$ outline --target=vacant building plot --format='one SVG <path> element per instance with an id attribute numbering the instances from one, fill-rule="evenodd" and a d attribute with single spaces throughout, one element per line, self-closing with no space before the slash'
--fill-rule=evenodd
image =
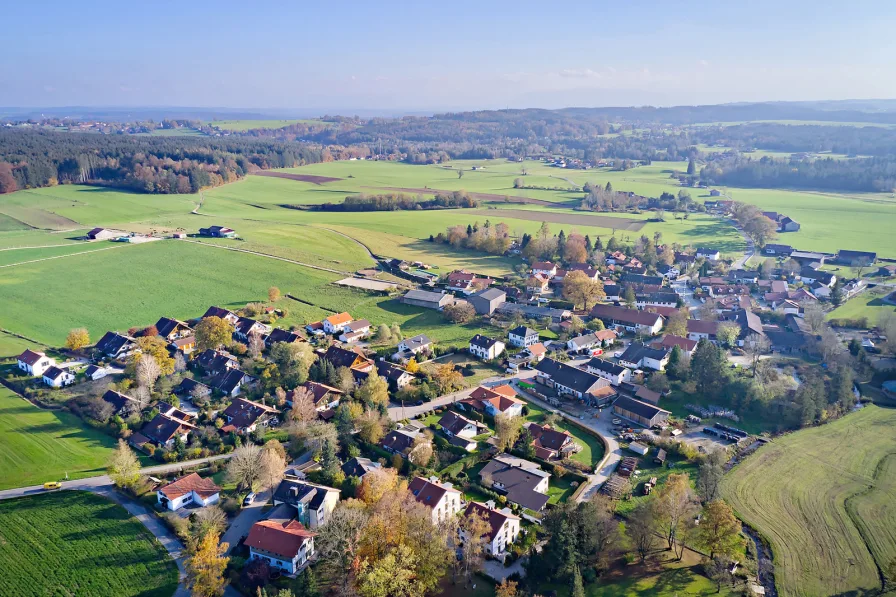
<path id="1" fill-rule="evenodd" d="M 288 179 L 302 182 L 306 182 L 318 185 L 343 180 L 340 178 L 312 175 L 296 174 L 287 172 L 273 171 L 257 171 L 253 175 Z"/>
<path id="2" fill-rule="evenodd" d="M 761 448 L 727 474 L 722 485 L 723 496 L 732 504 L 738 515 L 767 538 L 773 550 L 777 585 L 781 596 L 875 594 L 881 587 L 881 572 L 896 556 L 896 524 L 892 513 L 896 492 L 893 478 L 896 449 L 896 410 L 868 406 L 829 424 L 799 431 L 780 438 Z"/>
<path id="3" fill-rule="evenodd" d="M 350 277 L 334 282 L 334 284 L 366 290 L 386 292 L 393 290 L 398 286 L 394 283 L 386 282 L 378 280 L 367 279 L 363 278 Z"/>
<path id="4" fill-rule="evenodd" d="M 63 491 L 52 494 L 24 497 L 0 502 L 0 595 L 24 597 L 54 595 L 77 595 L 87 597 L 119 596 L 170 597 L 177 587 L 178 573 L 175 563 L 161 545 L 142 524 L 128 514 L 124 508 L 102 497 L 84 492 Z"/>

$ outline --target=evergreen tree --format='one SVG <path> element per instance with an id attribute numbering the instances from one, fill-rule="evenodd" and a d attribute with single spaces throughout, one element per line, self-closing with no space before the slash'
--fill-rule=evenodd
<path id="1" fill-rule="evenodd" d="M 605 187 L 605 192 L 609 193 L 613 191 L 613 189 L 612 184 L 608 181 Z"/>
<path id="2" fill-rule="evenodd" d="M 562 251 L 566 241 L 566 236 L 563 230 L 561 229 L 558 235 L 558 246 L 561 251 Z"/>
<path id="3" fill-rule="evenodd" d="M 681 366 L 682 368 L 682 352 L 679 346 L 675 345 L 670 353 L 669 360 L 666 367 L 666 371 L 669 377 L 675 379 L 681 379 L 682 375 Z"/>
<path id="4" fill-rule="evenodd" d="M 595 243 L 594 248 L 597 251 L 602 251 L 604 250 L 604 246 L 602 241 L 600 237 L 598 236 Z"/>
<path id="5" fill-rule="evenodd" d="M 589 256 L 592 252 L 594 248 L 592 244 L 592 242 L 589 235 L 585 235 L 585 248 Z"/>
<path id="6" fill-rule="evenodd" d="M 693 176 L 695 174 L 696 170 L 695 162 L 693 158 L 690 158 L 688 162 L 687 173 L 689 176 Z"/>
<path id="7" fill-rule="evenodd" d="M 582 578 L 578 565 L 574 570 L 572 579 L 571 588 L 571 597 L 586 597 Z"/>
<path id="8" fill-rule="evenodd" d="M 472 236 L 474 230 L 473 229 L 472 225 L 468 224 L 467 229 L 467 237 Z"/>
<path id="9" fill-rule="evenodd" d="M 697 391 L 705 396 L 716 397 L 727 384 L 727 375 L 726 360 L 722 349 L 704 338 L 699 342 L 691 360 L 690 378 L 695 382 Z"/>
<path id="10" fill-rule="evenodd" d="M 618 243 L 614 236 L 607 242 L 606 249 L 609 253 L 610 252 L 616 251 L 618 248 Z"/>
<path id="11" fill-rule="evenodd" d="M 837 276 L 834 286 L 831 291 L 831 301 L 834 306 L 840 306 L 843 302 L 844 297 L 841 279 Z"/>

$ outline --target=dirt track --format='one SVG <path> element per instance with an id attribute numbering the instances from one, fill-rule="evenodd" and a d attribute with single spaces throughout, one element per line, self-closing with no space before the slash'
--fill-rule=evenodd
<path id="1" fill-rule="evenodd" d="M 538 211 L 506 209 L 489 210 L 475 209 L 468 212 L 493 217 L 501 216 L 512 218 L 533 221 L 585 226 L 590 226 L 635 232 L 641 229 L 646 224 L 646 220 L 591 214 L 587 212 L 577 212 L 565 213 Z"/>
<path id="2" fill-rule="evenodd" d="M 254 175 L 282 178 L 315 184 L 318 185 L 344 180 L 342 178 L 338 178 L 312 175 L 303 175 L 280 172 L 264 171 L 260 170 L 252 173 Z"/>

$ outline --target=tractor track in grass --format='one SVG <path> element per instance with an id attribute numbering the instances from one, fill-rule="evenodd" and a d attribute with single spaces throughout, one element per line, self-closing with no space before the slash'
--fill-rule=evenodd
<path id="1" fill-rule="evenodd" d="M 226 250 L 250 254 L 276 260 L 290 263 L 317 270 L 343 275 L 352 276 L 352 273 L 344 271 L 306 263 L 287 258 L 250 250 L 231 247 L 204 242 L 186 239 L 180 239 L 180 242 L 184 242 Z"/>
<path id="2" fill-rule="evenodd" d="M 48 257 L 5 265 L 0 265 L 0 269 L 51 260 L 81 255 L 121 248 L 127 246 L 126 244 L 121 244 L 121 245 L 86 251 L 76 252 L 58 256 Z"/>

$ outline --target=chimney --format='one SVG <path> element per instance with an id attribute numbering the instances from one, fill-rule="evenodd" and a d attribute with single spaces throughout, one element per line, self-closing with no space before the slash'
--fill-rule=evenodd
<path id="1" fill-rule="evenodd" d="M 428 480 L 430 481 L 428 482 L 435 484 L 439 484 L 439 480 L 438 477 L 434 476 L 431 476 Z"/>
<path id="2" fill-rule="evenodd" d="M 495 509 L 495 502 L 492 500 L 488 500 L 490 501 L 486 501 L 485 504 L 488 509 L 493 510 Z"/>
<path id="3" fill-rule="evenodd" d="M 298 487 L 294 486 L 290 488 L 290 493 L 292 497 L 297 497 L 298 495 Z"/>
<path id="4" fill-rule="evenodd" d="M 453 483 L 447 482 L 440 484 L 444 487 L 448 489 L 452 489 L 453 487 Z"/>

